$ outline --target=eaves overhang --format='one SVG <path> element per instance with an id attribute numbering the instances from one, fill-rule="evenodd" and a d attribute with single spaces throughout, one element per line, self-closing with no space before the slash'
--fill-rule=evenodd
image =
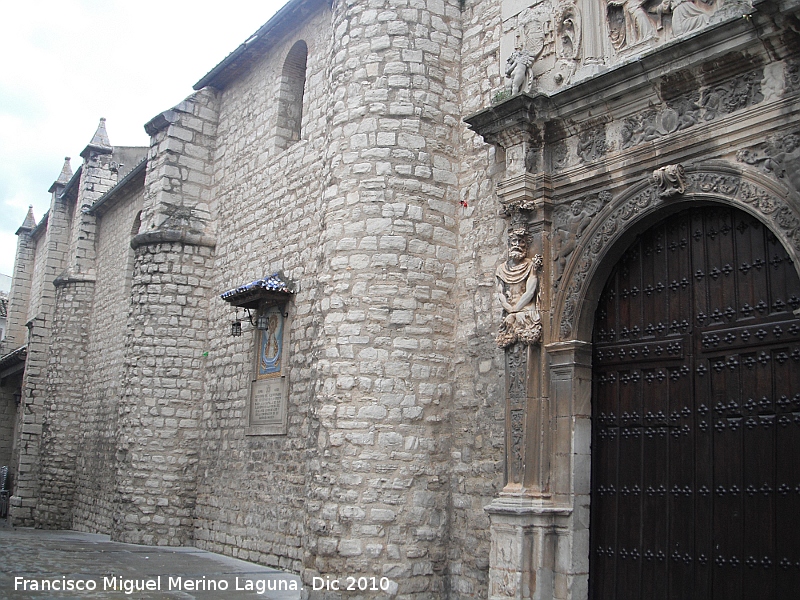
<path id="1" fill-rule="evenodd" d="M 103 214 L 126 190 L 145 185 L 144 184 L 147 163 L 147 159 L 145 158 L 129 171 L 118 183 L 95 202 L 88 211 L 88 214 Z"/>
<path id="2" fill-rule="evenodd" d="M 210 71 L 193 86 L 193 90 L 199 90 L 205 87 L 210 86 L 221 90 L 245 72 L 271 48 L 277 44 L 287 33 L 295 29 L 313 13 L 320 8 L 329 4 L 329 0 L 290 0 L 274 14 L 272 18 Z"/>
<path id="3" fill-rule="evenodd" d="M 6 378 L 24 371 L 27 355 L 27 344 L 1 357 L 0 358 L 0 381 Z"/>

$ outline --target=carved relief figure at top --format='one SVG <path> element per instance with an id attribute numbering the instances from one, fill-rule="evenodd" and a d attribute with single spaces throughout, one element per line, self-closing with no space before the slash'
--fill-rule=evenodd
<path id="1" fill-rule="evenodd" d="M 660 17 L 665 13 L 672 12 L 672 21 L 671 23 L 673 36 L 679 36 L 704 27 L 708 23 L 709 15 L 690 0 L 664 0 L 658 7 L 657 11 Z"/>
<path id="2" fill-rule="evenodd" d="M 541 341 L 542 327 L 539 306 L 539 282 L 538 271 L 542 268 L 543 262 L 542 256 L 538 254 L 531 258 L 527 256 L 528 249 L 526 227 L 519 223 L 511 226 L 508 236 L 508 261 L 500 264 L 496 270 L 497 286 L 497 296 L 504 310 L 504 317 L 496 338 L 497 347 L 505 348 L 518 341 L 528 345 Z"/>
<path id="3" fill-rule="evenodd" d="M 710 12 L 699 6 L 690 0 L 651 0 L 606 0 L 609 35 L 613 48 L 618 52 L 648 42 L 654 43 L 667 40 L 702 28 L 709 23 Z"/>
<path id="4" fill-rule="evenodd" d="M 516 95 L 522 91 L 528 91 L 530 74 L 529 71 L 535 59 L 533 55 L 527 51 L 519 49 L 515 49 L 515 51 L 508 57 L 506 67 L 505 76 L 510 79 L 511 89 L 512 95 Z"/>
<path id="5" fill-rule="evenodd" d="M 772 138 L 755 149 L 748 149 L 740 150 L 736 156 L 739 161 L 762 168 L 765 172 L 773 174 L 781 179 L 788 178 L 788 182 L 794 190 L 800 192 L 800 134 L 789 134 L 780 138 Z"/>
<path id="6" fill-rule="evenodd" d="M 497 98 L 503 98 L 521 93 L 553 93 L 564 86 L 594 75 L 604 66 L 612 66 L 634 58 L 673 39 L 691 35 L 742 10 L 749 10 L 744 2 L 736 2 L 737 6 L 727 5 L 721 0 L 503 0 L 502 5 L 503 25 L 500 43 L 500 70 L 506 78 L 503 92 Z M 772 80 L 779 92 L 784 88 L 777 74 Z M 715 15 L 720 8 L 723 13 Z"/>
<path id="7" fill-rule="evenodd" d="M 507 89 L 514 95 L 523 92 L 531 92 L 535 80 L 544 72 L 552 68 L 556 52 L 556 44 L 554 30 L 554 8 L 547 2 L 524 10 L 515 17 L 515 27 L 513 31 L 513 45 L 505 63 L 504 74 L 509 81 Z"/>

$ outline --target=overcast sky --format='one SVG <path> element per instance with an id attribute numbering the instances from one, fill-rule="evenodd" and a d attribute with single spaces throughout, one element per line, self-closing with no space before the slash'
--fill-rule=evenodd
<path id="1" fill-rule="evenodd" d="M 37 0 L 4 2 L 0 19 L 0 274 L 12 274 L 16 240 L 15 232 L 24 220 L 28 206 L 32 204 L 37 223 L 50 205 L 49 187 L 58 177 L 65 157 L 70 155 L 73 172 L 81 165 L 80 153 L 92 138 L 100 118 L 105 116 L 110 143 L 122 146 L 148 145 L 149 140 L 142 126 L 154 116 L 175 105 L 191 93 L 194 84 L 269 19 L 286 0 Z"/>

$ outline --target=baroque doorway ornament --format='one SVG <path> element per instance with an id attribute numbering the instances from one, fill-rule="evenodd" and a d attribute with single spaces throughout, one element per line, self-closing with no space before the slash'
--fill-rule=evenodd
<path id="1" fill-rule="evenodd" d="M 685 192 L 686 186 L 686 178 L 684 166 L 680 164 L 666 166 L 658 169 L 653 172 L 653 178 L 658 188 L 658 193 L 660 197 L 671 197 Z"/>
<path id="2" fill-rule="evenodd" d="M 710 199 L 741 208 L 771 227 L 793 258 L 800 254 L 800 213 L 780 194 L 760 180 L 727 165 L 709 167 L 693 167 L 685 175 L 685 194 Z M 590 281 L 605 250 L 611 246 L 633 222 L 657 209 L 666 201 L 666 197 L 660 195 L 652 179 L 650 185 L 639 187 L 639 191 L 616 203 L 603 219 L 586 230 L 587 242 L 581 244 L 580 253 L 574 252 L 564 272 L 570 283 L 560 292 L 563 304 L 560 314 L 560 334 L 563 341 L 569 339 L 574 335 L 579 318 L 579 309 L 586 292 L 586 283 Z"/>

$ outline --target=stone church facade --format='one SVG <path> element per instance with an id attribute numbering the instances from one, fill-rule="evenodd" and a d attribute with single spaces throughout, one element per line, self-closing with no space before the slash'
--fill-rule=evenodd
<path id="1" fill-rule="evenodd" d="M 312 577 L 385 577 L 386 589 L 360 597 L 534 599 L 655 598 L 677 588 L 707 590 L 707 597 L 742 597 L 721 592 L 729 581 L 749 581 L 775 599 L 800 579 L 800 549 L 780 533 L 797 525 L 800 406 L 800 286 L 797 268 L 800 249 L 800 25 L 797 2 L 525 0 L 291 2 L 196 84 L 192 96 L 148 122 L 149 148 L 114 147 L 102 120 L 73 174 L 69 159 L 52 187 L 49 213 L 21 224 L 0 369 L 0 458 L 13 474 L 10 519 L 18 525 L 102 532 L 127 543 L 189 545 L 300 573 L 312 598 Z M 747 524 L 761 513 L 767 517 L 762 538 Z"/>

